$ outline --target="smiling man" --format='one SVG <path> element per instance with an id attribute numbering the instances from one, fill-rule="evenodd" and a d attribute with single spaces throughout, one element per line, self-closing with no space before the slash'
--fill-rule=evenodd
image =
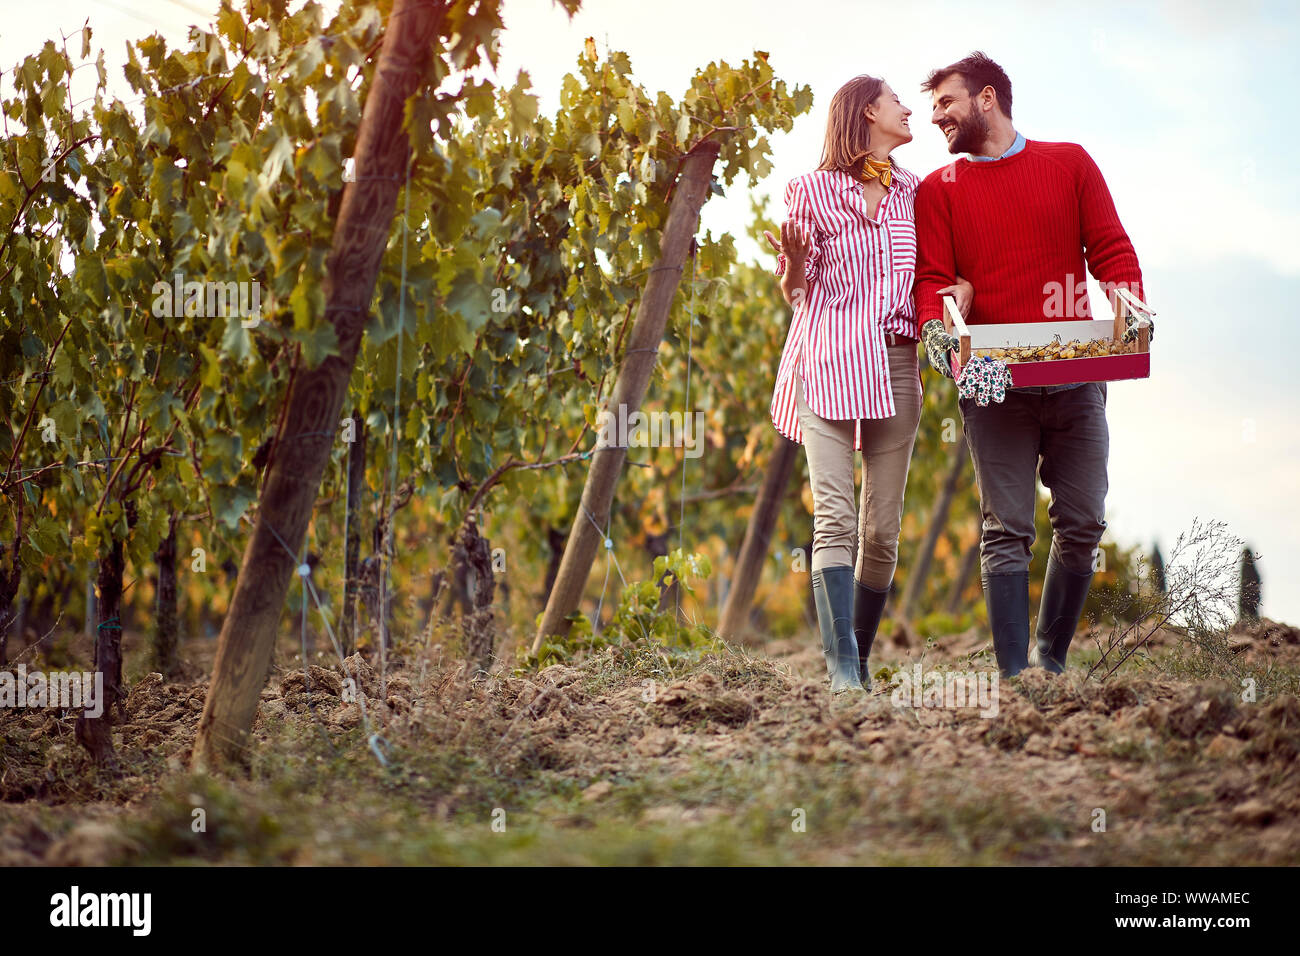
<path id="1" fill-rule="evenodd" d="M 1141 270 L 1099 168 L 1078 144 L 1028 141 L 1012 126 L 1012 86 L 1003 68 L 980 52 L 932 72 L 922 88 L 932 94 L 932 123 L 945 135 L 950 153 L 970 155 L 929 175 L 918 189 L 915 203 L 918 250 L 915 290 L 917 319 L 931 364 L 949 377 L 952 340 L 943 327 L 941 292 L 959 274 L 972 283 L 976 295 L 967 323 L 1025 323 L 1091 317 L 1084 279 L 1085 264 L 1105 289 L 1126 288 L 1141 299 Z M 981 577 L 999 669 L 1010 676 L 1032 663 L 1060 673 L 1090 588 L 1095 550 L 1103 534 L 1109 440 L 1104 382 L 1009 390 L 1005 402 L 982 407 L 963 398 L 959 405 L 979 487 L 982 516 Z M 1035 648 L 1030 653 L 1028 580 L 1038 477 L 1051 492 L 1052 543 L 1037 624 Z M 1069 303 L 1069 315 L 1061 315 L 1061 302 Z"/>

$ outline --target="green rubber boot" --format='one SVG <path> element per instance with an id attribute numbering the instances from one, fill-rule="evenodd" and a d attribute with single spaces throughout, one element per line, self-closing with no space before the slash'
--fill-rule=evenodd
<path id="1" fill-rule="evenodd" d="M 812 584 L 823 648 L 831 679 L 831 691 L 836 694 L 863 689 L 859 673 L 859 655 L 852 625 L 854 593 L 853 569 L 846 565 L 823 568 L 812 573 Z"/>

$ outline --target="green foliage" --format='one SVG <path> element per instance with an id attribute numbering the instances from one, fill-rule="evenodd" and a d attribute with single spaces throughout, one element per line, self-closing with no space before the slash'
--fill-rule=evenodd
<path id="1" fill-rule="evenodd" d="M 715 639 L 710 629 L 699 623 L 684 623 L 679 617 L 676 606 L 661 606 L 668 584 L 675 583 L 685 592 L 691 593 L 698 582 L 705 580 L 712 574 L 711 562 L 705 556 L 674 549 L 670 554 L 654 559 L 654 580 L 629 583 L 623 590 L 617 607 L 608 624 L 598 633 L 594 632 L 591 621 L 579 611 L 574 614 L 568 636 L 553 636 L 541 646 L 537 654 L 528 656 L 525 666 L 538 667 L 583 658 L 608 646 L 651 647 L 672 650 L 699 650 L 714 647 Z"/>
<path id="2" fill-rule="evenodd" d="M 336 355 L 339 341 L 324 313 L 328 250 L 390 2 L 347 4 L 332 17 L 318 4 L 253 3 L 223 5 L 213 25 L 197 27 L 174 49 L 157 34 L 128 45 L 122 71 L 136 97 L 125 102 L 107 95 L 108 65 L 83 32 L 80 56 L 50 42 L 14 70 L 0 164 L 0 299 L 9 322 L 0 331 L 0 406 L 12 428 L 0 429 L 0 539 L 21 531 L 25 594 L 63 561 L 84 569 L 117 539 L 125 542 L 130 574 L 145 574 L 170 515 L 184 520 L 182 539 L 203 548 L 213 566 L 236 557 L 266 463 L 283 441 L 333 441 L 322 494 L 340 499 L 347 444 L 328 435 L 279 435 L 282 407 L 293 375 Z M 762 51 L 736 65 L 716 61 L 696 71 L 680 96 L 642 88 L 625 53 L 584 51 L 563 83 L 559 111 L 543 117 L 526 73 L 500 84 L 477 76 L 447 85 L 443 79 L 495 60 L 499 3 L 452 2 L 422 92 L 407 104 L 413 154 L 349 394 L 370 429 L 366 484 L 385 509 L 390 455 L 435 528 L 458 522 L 470 495 L 506 461 L 543 462 L 593 442 L 589 416 L 604 405 L 659 239 L 680 161 L 706 138 L 721 145 L 714 191 L 768 174 L 771 137 L 811 107 L 811 90 L 779 80 Z M 775 366 L 787 324 L 768 268 L 737 263 L 733 237 L 705 234 L 674 308 L 649 406 L 705 414 L 709 454 L 689 463 L 690 487 L 709 494 L 751 482 L 771 383 L 747 370 Z M 643 544 L 673 521 L 668 480 L 681 466 L 680 449 L 647 449 L 630 473 L 613 525 L 618 540 Z M 529 522 L 567 523 L 576 504 L 578 469 L 513 470 L 495 487 L 489 523 L 521 511 Z M 692 517 L 700 553 L 739 536 L 726 496 L 707 500 Z M 259 292 L 255 316 L 209 309 L 211 286 Z M 96 87 L 79 107 L 67 92 L 68 79 L 82 65 L 95 67 Z M 539 536 L 522 536 L 520 563 L 544 557 Z M 693 348 L 689 406 L 682 372 Z"/>

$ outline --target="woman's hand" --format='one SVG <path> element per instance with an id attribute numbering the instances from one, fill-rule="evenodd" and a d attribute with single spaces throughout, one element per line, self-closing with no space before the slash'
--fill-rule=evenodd
<path id="1" fill-rule="evenodd" d="M 774 237 L 770 231 L 764 229 L 764 236 L 777 254 L 782 256 L 784 253 L 781 241 Z"/>
<path id="2" fill-rule="evenodd" d="M 955 300 L 958 310 L 963 318 L 968 317 L 974 297 L 973 286 L 967 281 L 957 276 L 954 284 L 938 290 L 938 295 L 952 295 Z"/>
<path id="3" fill-rule="evenodd" d="M 799 225 L 794 220 L 787 220 L 781 224 L 781 239 L 777 240 L 770 231 L 765 230 L 764 235 L 775 252 L 779 255 L 785 255 L 789 264 L 805 262 L 810 251 L 812 243 L 811 237 L 806 228 Z"/>
<path id="4" fill-rule="evenodd" d="M 805 265 L 812 246 L 812 237 L 806 228 L 799 225 L 792 220 L 786 220 L 781 227 L 781 238 L 779 242 L 769 231 L 763 231 L 766 239 L 778 255 L 783 255 L 787 258 L 786 269 L 781 281 L 781 290 L 787 303 L 798 306 L 799 302 L 807 293 L 807 280 L 805 276 Z"/>

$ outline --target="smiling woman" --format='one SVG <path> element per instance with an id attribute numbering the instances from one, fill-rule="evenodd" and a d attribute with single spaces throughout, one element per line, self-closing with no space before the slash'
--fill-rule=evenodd
<path id="1" fill-rule="evenodd" d="M 913 287 L 916 263 L 916 234 L 912 204 L 919 178 L 893 163 L 892 150 L 912 140 L 907 108 L 884 80 L 863 74 L 841 86 L 832 99 L 820 164 L 815 171 L 791 180 L 785 193 L 789 212 L 780 243 L 767 236 L 780 255 L 776 269 L 794 313 L 777 372 L 770 416 L 781 435 L 805 445 L 814 507 L 812 581 L 822 646 L 833 693 L 870 688 L 868 658 L 896 566 L 904 489 L 920 415 L 921 400 Z M 854 450 L 862 450 L 863 476 L 860 508 L 855 506 Z M 970 290 L 949 289 L 968 306 Z"/>

